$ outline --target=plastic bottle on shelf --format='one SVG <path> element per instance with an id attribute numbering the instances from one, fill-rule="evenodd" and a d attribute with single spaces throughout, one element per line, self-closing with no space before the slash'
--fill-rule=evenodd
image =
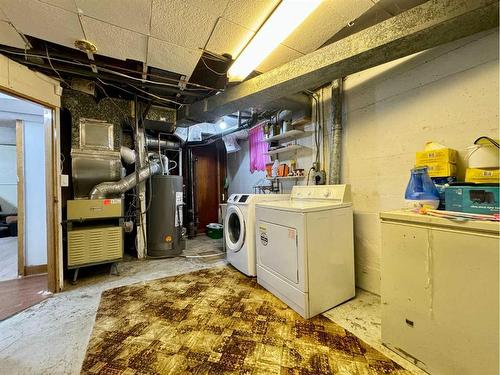
<path id="1" fill-rule="evenodd" d="M 279 161 L 280 160 L 276 159 L 273 164 L 272 169 L 272 176 L 273 178 L 278 176 L 279 162 Z"/>

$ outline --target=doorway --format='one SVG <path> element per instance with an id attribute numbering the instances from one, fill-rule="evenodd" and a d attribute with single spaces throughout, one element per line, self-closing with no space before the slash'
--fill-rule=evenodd
<path id="1" fill-rule="evenodd" d="M 40 105 L 10 95 L 0 94 L 0 237 L 0 270 L 0 321 L 37 303 L 49 296 L 48 289 L 48 245 L 47 188 L 50 184 L 47 178 L 47 137 L 46 126 L 52 122 L 52 111 Z"/>
<path id="2" fill-rule="evenodd" d="M 197 228 L 199 233 L 204 233 L 208 224 L 218 222 L 219 205 L 224 191 L 224 186 L 226 166 L 225 148 L 221 142 L 215 142 L 208 145 L 192 148 L 192 154 L 194 167 L 195 195 L 195 209 L 197 220 Z"/>

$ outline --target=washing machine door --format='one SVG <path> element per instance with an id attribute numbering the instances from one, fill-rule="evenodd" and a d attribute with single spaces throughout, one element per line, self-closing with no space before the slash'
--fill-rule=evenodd
<path id="1" fill-rule="evenodd" d="M 227 208 L 227 210 L 224 222 L 224 232 L 226 247 L 230 250 L 234 252 L 238 252 L 244 244 L 245 238 L 245 222 L 244 217 L 241 211 L 237 206 L 232 205 Z"/>

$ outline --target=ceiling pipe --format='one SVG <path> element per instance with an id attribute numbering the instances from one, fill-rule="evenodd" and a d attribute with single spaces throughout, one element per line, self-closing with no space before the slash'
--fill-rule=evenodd
<path id="1" fill-rule="evenodd" d="M 332 139 L 329 149 L 329 184 L 340 184 L 341 162 L 341 156 L 342 134 L 343 129 L 342 124 L 342 114 L 343 92 L 343 81 L 341 78 L 333 81 L 331 88 L 331 119 L 330 132 Z"/>
<path id="2" fill-rule="evenodd" d="M 499 23 L 499 0 L 431 0 L 350 36 L 298 58 L 260 75 L 234 86 L 221 93 L 182 107 L 177 110 L 177 126 L 188 126 L 190 121 L 207 122 L 246 108 L 255 108 L 293 94 L 320 86 L 333 79 L 344 77 L 357 72 L 483 31 L 497 27 Z M 294 109 L 287 105 L 277 107 Z"/>

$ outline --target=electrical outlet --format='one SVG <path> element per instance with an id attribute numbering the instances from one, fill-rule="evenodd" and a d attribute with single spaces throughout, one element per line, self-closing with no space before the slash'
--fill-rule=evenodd
<path id="1" fill-rule="evenodd" d="M 314 173 L 313 176 L 314 183 L 317 185 L 322 185 L 326 184 L 326 172 L 323 170 L 319 170 Z"/>

